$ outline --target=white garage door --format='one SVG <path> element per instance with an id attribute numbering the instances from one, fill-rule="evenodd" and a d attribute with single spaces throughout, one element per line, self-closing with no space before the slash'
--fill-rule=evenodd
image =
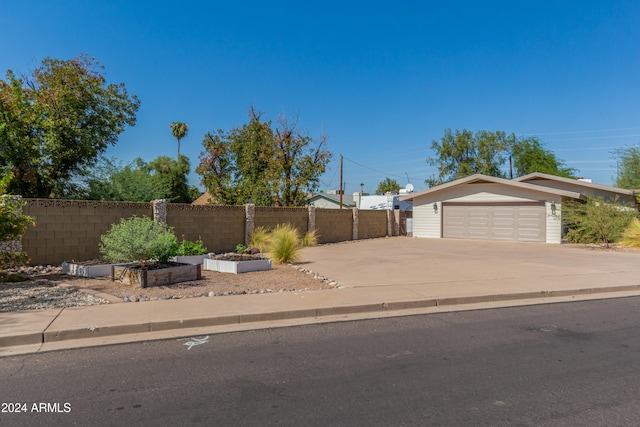
<path id="1" fill-rule="evenodd" d="M 534 203 L 506 203 L 484 204 L 471 204 L 443 203 L 443 237 L 448 238 L 481 239 L 486 240 L 500 240 L 538 242 L 546 242 L 546 216 L 544 202 Z"/>

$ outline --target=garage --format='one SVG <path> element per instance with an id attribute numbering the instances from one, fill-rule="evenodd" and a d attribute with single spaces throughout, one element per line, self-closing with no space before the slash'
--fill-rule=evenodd
<path id="1" fill-rule="evenodd" d="M 546 212 L 544 202 L 532 202 L 530 203 L 442 203 L 442 210 L 443 225 L 442 230 L 444 238 L 476 239 L 530 242 L 546 242 Z"/>

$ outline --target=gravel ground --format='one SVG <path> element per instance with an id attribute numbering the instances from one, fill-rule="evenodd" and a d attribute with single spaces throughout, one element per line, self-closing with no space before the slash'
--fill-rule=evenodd
<path id="1" fill-rule="evenodd" d="M 274 265 L 272 270 L 246 273 L 236 275 L 211 271 L 202 271 L 202 280 L 178 283 L 171 285 L 146 288 L 124 285 L 107 277 L 89 279 L 61 274 L 61 269 L 57 266 L 37 266 L 5 271 L 30 278 L 30 281 L 15 283 L 0 283 L 0 312 L 7 312 L 83 306 L 111 303 L 130 302 L 142 302 L 151 300 L 205 297 L 219 297 L 234 295 L 313 290 L 339 288 L 339 284 L 306 269 L 302 266 L 284 265 Z"/>

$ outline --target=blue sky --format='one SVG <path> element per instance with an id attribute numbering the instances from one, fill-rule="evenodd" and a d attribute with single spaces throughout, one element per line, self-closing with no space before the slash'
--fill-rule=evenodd
<path id="1" fill-rule="evenodd" d="M 195 170 L 205 132 L 245 125 L 251 104 L 274 122 L 280 114 L 299 115 L 299 125 L 314 139 L 325 133 L 334 158 L 321 180 L 321 190 L 339 188 L 339 156 L 344 155 L 344 178 L 347 194 L 361 189 L 372 192 L 386 176 L 397 180 L 403 187 L 409 180 L 418 191 L 435 170 L 426 163 L 432 140 L 441 139 L 445 129 L 500 130 L 520 136 L 536 136 L 580 175 L 611 186 L 617 172 L 613 149 L 640 143 L 640 3 L 636 1 L 419 1 L 404 2 L 362 1 L 182 2 L 160 1 L 0 1 L 0 36 L 4 41 L 0 64 L 0 74 L 10 69 L 19 74 L 29 72 L 45 57 L 68 59 L 87 52 L 105 65 L 107 82 L 122 83 L 142 100 L 135 127 L 127 129 L 107 154 L 127 163 L 139 156 L 149 161 L 162 154 L 175 156 L 178 147 L 168 128 L 172 121 L 184 121 L 191 129 L 181 145 L 181 153 L 188 155 Z M 192 174 L 191 183 L 199 185 L 199 176 Z"/>

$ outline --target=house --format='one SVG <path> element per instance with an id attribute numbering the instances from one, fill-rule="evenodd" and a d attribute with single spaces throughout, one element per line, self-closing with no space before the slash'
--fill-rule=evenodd
<path id="1" fill-rule="evenodd" d="M 384 195 L 365 195 L 359 198 L 356 202 L 359 209 L 368 210 L 393 210 L 412 211 L 412 204 L 407 201 L 401 201 L 400 199 L 401 195 L 389 193 Z"/>
<path id="2" fill-rule="evenodd" d="M 405 196 L 400 197 L 400 200 L 413 201 L 413 236 L 431 238 L 454 238 L 555 243 L 561 243 L 562 235 L 562 203 L 567 200 L 584 200 L 588 196 L 602 197 L 606 200 L 622 202 L 635 202 L 635 191 L 538 173 L 534 173 L 512 180 L 478 174 L 460 179 Z"/>
<path id="3" fill-rule="evenodd" d="M 212 204 L 213 200 L 212 196 L 209 192 L 205 190 L 205 192 L 199 197 L 190 204 L 195 205 L 207 205 Z"/>
<path id="4" fill-rule="evenodd" d="M 317 193 L 308 199 L 308 204 L 317 208 L 327 208 L 340 209 L 340 194 L 321 193 Z M 353 196 L 346 195 L 342 195 L 342 208 L 345 209 L 356 207 L 356 204 Z"/>

